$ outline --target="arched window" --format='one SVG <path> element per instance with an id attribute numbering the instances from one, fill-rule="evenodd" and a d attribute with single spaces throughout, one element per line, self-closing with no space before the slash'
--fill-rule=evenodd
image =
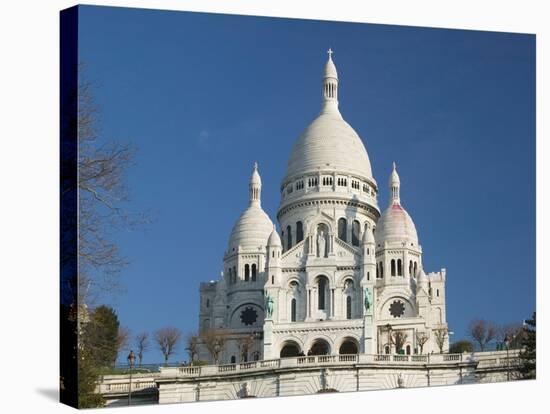
<path id="1" fill-rule="evenodd" d="M 358 349 L 357 345 L 355 341 L 350 339 L 346 339 L 341 345 L 339 350 L 339 354 L 343 355 L 356 354 L 358 353 Z"/>
<path id="2" fill-rule="evenodd" d="M 411 354 L 411 347 L 412 346 L 408 345 L 406 347 L 406 354 L 409 355 Z"/>
<path id="3" fill-rule="evenodd" d="M 377 279 L 380 278 L 379 267 L 378 263 L 377 262 L 376 271 L 376 277 Z"/>
<path id="4" fill-rule="evenodd" d="M 338 238 L 344 241 L 347 241 L 347 220 L 344 218 L 340 218 L 338 221 Z"/>
<path id="5" fill-rule="evenodd" d="M 436 289 L 436 296 L 439 297 L 439 289 Z"/>
<path id="6" fill-rule="evenodd" d="M 395 259 L 392 259 L 391 262 L 391 276 L 395 276 L 396 274 L 396 266 Z"/>
<path id="7" fill-rule="evenodd" d="M 233 354 L 233 356 L 231 356 L 231 360 L 230 360 L 231 362 L 229 363 L 234 364 L 236 363 L 236 358 Z"/>
<path id="8" fill-rule="evenodd" d="M 206 302 L 206 308 L 209 308 L 210 304 L 210 301 L 207 297 Z"/>
<path id="9" fill-rule="evenodd" d="M 237 275 L 236 268 L 234 265 L 233 270 L 233 276 L 236 283 L 237 280 Z"/>
<path id="10" fill-rule="evenodd" d="M 320 277 L 318 283 L 318 309 L 323 310 L 324 310 L 326 305 L 325 301 L 326 297 L 326 280 L 324 277 Z"/>
<path id="11" fill-rule="evenodd" d="M 383 278 L 384 276 L 384 271 L 383 262 L 380 262 L 380 278 Z"/>
<path id="12" fill-rule="evenodd" d="M 352 226 L 352 245 L 357 246 L 359 246 L 360 242 L 360 229 L 361 227 L 359 221 L 355 220 L 354 219 Z"/>
<path id="13" fill-rule="evenodd" d="M 390 354 L 390 350 L 389 346 L 386 346 L 385 349 L 385 354 Z"/>
<path id="14" fill-rule="evenodd" d="M 252 264 L 251 268 L 252 276 L 251 275 L 252 281 L 256 281 L 257 271 L 257 269 L 256 264 Z"/>
<path id="15" fill-rule="evenodd" d="M 417 263 L 415 260 L 413 267 L 413 276 L 416 277 L 417 273 Z"/>
<path id="16" fill-rule="evenodd" d="M 348 319 L 352 319 L 352 299 L 350 295 L 348 295 L 346 299 L 346 318 Z"/>
<path id="17" fill-rule="evenodd" d="M 250 275 L 250 268 L 248 264 L 247 265 L 246 263 L 245 268 L 244 274 L 245 272 L 244 279 L 245 281 L 249 281 Z"/>
<path id="18" fill-rule="evenodd" d="M 298 221 L 296 224 L 296 243 L 298 243 L 302 241 L 303 239 L 303 225 L 301 221 Z"/>
<path id="19" fill-rule="evenodd" d="M 272 275 L 271 279 L 271 283 L 274 284 L 274 275 Z"/>
<path id="20" fill-rule="evenodd" d="M 397 261 L 397 275 L 399 276 L 403 276 L 402 267 L 402 261 L 403 260 L 399 259 Z"/>
<path id="21" fill-rule="evenodd" d="M 367 272 L 367 281 L 371 280 L 370 279 L 370 272 Z"/>
<path id="22" fill-rule="evenodd" d="M 292 246 L 292 236 L 291 229 L 290 225 L 288 226 L 287 227 L 287 249 L 290 249 Z"/>
<path id="23" fill-rule="evenodd" d="M 410 260 L 409 265 L 409 276 L 413 276 L 413 264 L 412 260 Z"/>
<path id="24" fill-rule="evenodd" d="M 296 300 L 294 297 L 291 301 L 291 322 L 296 322 Z"/>

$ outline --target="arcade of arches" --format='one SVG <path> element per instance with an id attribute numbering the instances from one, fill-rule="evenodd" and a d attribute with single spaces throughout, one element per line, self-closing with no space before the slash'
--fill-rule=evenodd
<path id="1" fill-rule="evenodd" d="M 299 344 L 291 340 L 284 342 L 280 352 L 280 357 L 285 358 L 303 356 L 331 355 L 331 348 L 328 342 L 323 339 L 315 339 L 313 342 L 309 350 L 306 351 L 302 350 Z M 358 354 L 359 348 L 355 339 L 349 338 L 345 338 L 342 342 L 338 350 L 338 354 L 345 355 Z"/>

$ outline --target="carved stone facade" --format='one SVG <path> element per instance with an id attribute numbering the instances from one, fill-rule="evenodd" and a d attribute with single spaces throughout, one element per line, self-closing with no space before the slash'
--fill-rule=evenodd
<path id="1" fill-rule="evenodd" d="M 445 304 L 445 270 L 426 274 L 423 269 L 421 248 L 414 223 L 400 201 L 400 180 L 394 163 L 389 182 L 390 197 L 387 209 L 381 214 L 378 204 L 378 186 L 372 174 L 369 157 L 361 139 L 340 113 L 338 107 L 338 75 L 333 61 L 329 55 L 323 78 L 323 99 L 321 113 L 306 129 L 294 145 L 280 189 L 281 200 L 277 215 L 280 233 L 261 207 L 261 180 L 256 163 L 249 185 L 249 206 L 234 226 L 224 257 L 224 271 L 220 280 L 201 284 L 199 330 L 222 329 L 228 336 L 219 364 L 305 355 L 374 354 L 423 354 L 448 350 Z M 198 358 L 214 362 L 206 346 L 202 343 Z M 248 339 L 250 343 L 243 352 L 242 344 Z"/>

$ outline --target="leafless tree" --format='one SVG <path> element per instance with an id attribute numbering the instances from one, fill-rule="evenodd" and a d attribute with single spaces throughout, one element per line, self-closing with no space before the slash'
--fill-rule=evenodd
<path id="1" fill-rule="evenodd" d="M 254 337 L 251 335 L 248 335 L 241 337 L 238 341 L 240 353 L 240 360 L 241 362 L 245 362 L 248 360 L 248 356 L 254 344 Z"/>
<path id="2" fill-rule="evenodd" d="M 439 349 L 439 353 L 443 353 L 443 348 L 444 348 L 448 332 L 446 328 L 441 328 L 434 330 L 434 338 Z"/>
<path id="3" fill-rule="evenodd" d="M 222 329 L 208 329 L 201 335 L 204 343 L 209 352 L 213 359 L 215 364 L 218 364 L 220 355 L 224 348 L 225 344 L 227 340 L 227 333 Z"/>
<path id="4" fill-rule="evenodd" d="M 165 327 L 155 332 L 155 339 L 161 352 L 163 353 L 166 365 L 170 356 L 175 352 L 175 348 L 179 341 L 181 337 L 181 332 L 177 328 L 171 327 Z"/>
<path id="5" fill-rule="evenodd" d="M 513 349 L 521 347 L 521 341 L 522 337 L 523 329 L 522 325 L 518 323 L 512 323 L 499 326 L 497 328 L 496 340 L 504 345 L 509 347 L 509 349 Z"/>
<path id="6" fill-rule="evenodd" d="M 149 334 L 146 332 L 142 332 L 138 334 L 137 334 L 135 338 L 135 342 L 137 353 L 139 364 L 141 367 L 144 352 L 148 350 L 149 346 Z"/>
<path id="7" fill-rule="evenodd" d="M 69 287 L 78 291 L 78 303 L 93 306 L 101 293 L 113 293 L 120 289 L 118 274 L 127 264 L 127 260 L 121 255 L 113 236 L 114 231 L 131 228 L 146 221 L 144 215 L 132 213 L 125 208 L 129 193 L 126 182 L 126 173 L 134 158 L 135 150 L 133 146 L 110 140 L 102 136 L 99 127 L 98 110 L 93 97 L 94 83 L 84 80 L 79 84 L 77 94 L 78 107 L 75 121 L 68 121 L 67 130 L 76 130 L 78 151 L 77 165 L 78 171 L 76 188 L 69 183 L 73 182 L 68 179 L 64 181 L 68 185 L 62 186 L 64 193 L 78 191 L 78 274 L 76 286 Z M 61 162 L 71 163 L 70 159 Z M 79 71 L 83 73 L 81 64 Z"/>
<path id="8" fill-rule="evenodd" d="M 427 332 L 421 331 L 416 333 L 416 341 L 420 349 L 420 354 L 424 353 L 423 352 L 423 347 L 429 339 Z"/>
<path id="9" fill-rule="evenodd" d="M 469 325 L 468 330 L 468 335 L 478 344 L 481 351 L 484 351 L 485 347 L 492 341 L 497 337 L 498 330 L 495 324 L 491 322 L 481 319 L 477 319 L 472 321 Z"/>
<path id="10" fill-rule="evenodd" d="M 127 327 L 121 326 L 119 326 L 117 334 L 116 343 L 116 356 L 115 363 L 117 358 L 120 353 L 120 352 L 128 350 L 130 337 L 131 336 L 130 331 Z"/>
<path id="11" fill-rule="evenodd" d="M 191 333 L 187 335 L 186 340 L 186 346 L 185 350 L 188 352 L 190 365 L 191 364 L 192 364 L 198 354 L 199 341 L 199 337 L 194 333 Z"/>
<path id="12" fill-rule="evenodd" d="M 401 351 L 408 337 L 407 333 L 405 331 L 401 330 L 395 330 L 393 333 L 393 342 L 395 345 L 396 352 L 397 352 Z"/>

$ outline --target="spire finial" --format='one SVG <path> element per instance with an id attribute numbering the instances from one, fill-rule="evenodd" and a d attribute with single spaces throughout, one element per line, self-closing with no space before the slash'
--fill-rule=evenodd
<path id="1" fill-rule="evenodd" d="M 400 179 L 396 169 L 396 164 L 397 163 L 393 162 L 393 168 L 391 173 L 389 182 L 390 186 L 390 203 L 393 204 L 400 204 Z"/>
<path id="2" fill-rule="evenodd" d="M 250 205 L 260 205 L 261 189 L 261 178 L 258 171 L 258 163 L 254 162 L 252 174 L 250 179 L 249 188 L 249 197 Z"/>
<path id="3" fill-rule="evenodd" d="M 322 88 L 323 95 L 323 99 L 321 113 L 329 113 L 340 118 L 341 116 L 338 110 L 338 76 L 335 64 L 332 59 L 333 50 L 330 47 L 327 51 L 328 59 L 325 65 Z"/>

